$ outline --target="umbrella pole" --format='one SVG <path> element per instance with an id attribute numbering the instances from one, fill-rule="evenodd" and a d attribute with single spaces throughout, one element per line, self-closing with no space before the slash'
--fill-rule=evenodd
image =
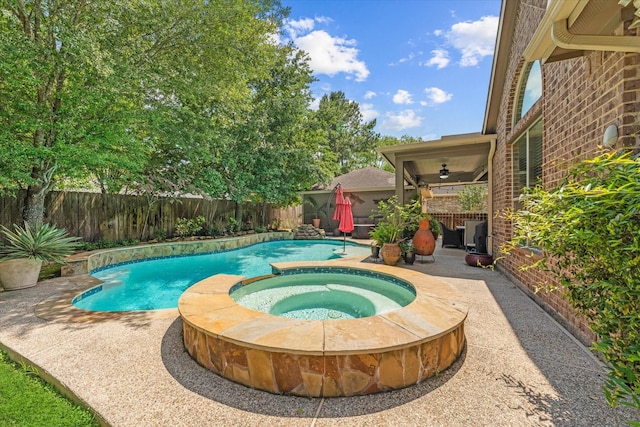
<path id="1" fill-rule="evenodd" d="M 346 233 L 343 233 L 343 253 L 347 252 L 346 251 Z"/>

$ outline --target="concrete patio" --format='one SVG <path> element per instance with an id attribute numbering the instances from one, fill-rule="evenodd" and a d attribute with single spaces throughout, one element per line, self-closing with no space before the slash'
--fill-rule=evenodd
<path id="1" fill-rule="evenodd" d="M 465 265 L 463 250 L 438 248 L 433 262 L 417 262 L 412 266 L 398 265 L 439 277 L 465 296 L 470 307 L 465 326 L 467 345 L 459 360 L 444 372 L 415 386 L 396 391 L 366 396 L 345 398 L 306 398 L 270 394 L 230 382 L 201 367 L 189 357 L 183 346 L 181 321 L 176 310 L 123 316 L 67 316 L 61 297 L 88 286 L 83 276 L 49 280 L 29 289 L 0 293 L 0 342 L 3 347 L 22 356 L 58 381 L 94 409 L 111 426 L 191 426 L 214 425 L 251 426 L 371 426 L 380 425 L 427 426 L 624 426 L 628 420 L 637 420 L 638 414 L 631 410 L 608 408 L 601 389 L 606 372 L 595 357 L 499 272 Z"/>

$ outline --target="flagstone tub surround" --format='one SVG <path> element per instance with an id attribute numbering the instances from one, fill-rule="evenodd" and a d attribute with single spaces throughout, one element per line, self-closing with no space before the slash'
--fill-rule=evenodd
<path id="1" fill-rule="evenodd" d="M 320 262 L 298 262 L 273 264 L 274 272 L 304 267 L 345 268 L 393 276 L 414 286 L 417 299 L 401 309 L 365 318 L 337 320 L 300 320 L 270 315 L 240 306 L 229 295 L 230 289 L 242 282 L 243 277 L 234 275 L 215 275 L 195 284 L 184 292 L 178 303 L 178 309 L 183 320 L 184 343 L 188 352 L 198 363 L 225 378 L 264 391 L 314 397 L 329 397 L 361 395 L 403 388 L 417 383 L 449 367 L 459 356 L 465 345 L 464 324 L 467 314 L 467 306 L 462 297 L 446 284 L 431 276 L 407 269 L 345 260 L 333 260 Z"/>

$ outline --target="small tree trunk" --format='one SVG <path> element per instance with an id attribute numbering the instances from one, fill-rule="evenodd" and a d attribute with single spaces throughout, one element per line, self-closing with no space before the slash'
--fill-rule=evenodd
<path id="1" fill-rule="evenodd" d="M 48 190 L 41 186 L 29 186 L 25 200 L 23 212 L 23 221 L 33 227 L 40 226 L 44 222 L 45 200 Z"/>
<path id="2" fill-rule="evenodd" d="M 45 202 L 46 197 L 53 185 L 52 176 L 55 171 L 56 165 L 48 167 L 35 167 L 32 169 L 31 176 L 34 180 L 35 184 L 30 185 L 27 190 L 27 194 L 24 201 L 23 218 L 24 222 L 34 227 L 44 224 Z"/>
<path id="3" fill-rule="evenodd" d="M 236 202 L 235 211 L 235 218 L 238 222 L 238 231 L 242 230 L 244 226 L 242 219 L 243 215 L 243 204 L 238 202 Z"/>

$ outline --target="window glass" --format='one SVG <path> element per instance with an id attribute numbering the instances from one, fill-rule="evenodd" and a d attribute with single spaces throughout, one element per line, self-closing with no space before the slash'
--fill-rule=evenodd
<path id="1" fill-rule="evenodd" d="M 516 121 L 523 117 L 531 108 L 542 95 L 542 78 L 540 64 L 538 60 L 528 65 L 526 69 L 518 91 L 518 99 L 516 105 L 516 109 L 514 117 Z"/>
<path id="2" fill-rule="evenodd" d="M 533 125 L 528 132 L 528 173 L 527 186 L 530 187 L 540 184 L 542 175 L 542 121 L 539 121 Z"/>
<path id="3" fill-rule="evenodd" d="M 516 140 L 512 146 L 513 172 L 513 198 L 517 199 L 524 188 L 534 186 L 541 183 L 542 173 L 542 121 L 540 118 Z"/>

